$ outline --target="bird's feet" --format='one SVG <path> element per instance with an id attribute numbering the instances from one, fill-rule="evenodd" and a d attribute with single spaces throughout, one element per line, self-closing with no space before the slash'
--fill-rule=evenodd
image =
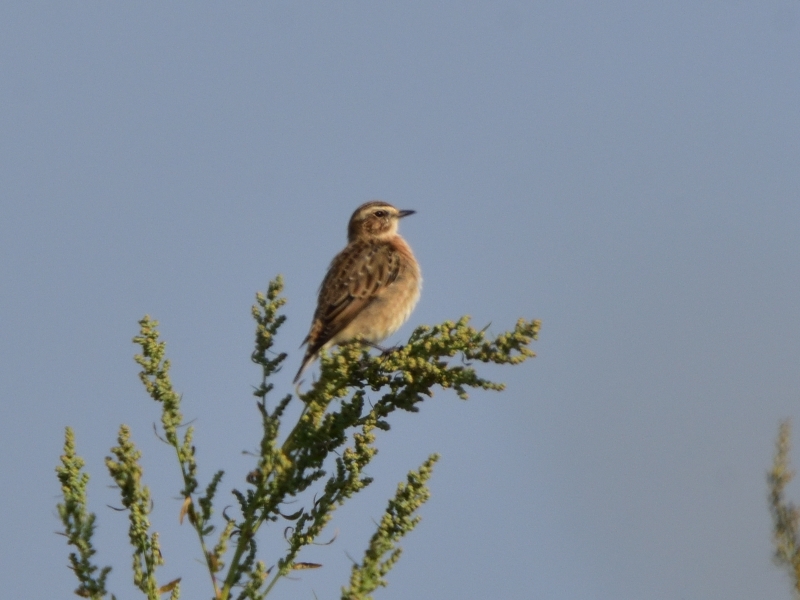
<path id="1" fill-rule="evenodd" d="M 376 343 L 364 340 L 362 340 L 362 344 L 363 343 L 377 350 L 381 353 L 381 357 L 386 357 L 399 350 L 401 347 L 400 345 L 396 345 L 388 348 L 382 346 Z"/>

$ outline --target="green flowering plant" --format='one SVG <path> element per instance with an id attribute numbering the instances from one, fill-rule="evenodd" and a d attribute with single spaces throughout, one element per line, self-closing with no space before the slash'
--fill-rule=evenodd
<path id="1" fill-rule="evenodd" d="M 236 511 L 215 513 L 215 501 L 224 473 L 218 470 L 201 489 L 192 426 L 184 426 L 180 395 L 174 390 L 169 374 L 170 364 L 155 321 L 146 316 L 139 322 L 140 332 L 133 340 L 142 350 L 135 358 L 141 368 L 140 377 L 149 396 L 161 405 L 161 431 L 164 441 L 174 449 L 182 480 L 180 492 L 183 501 L 180 516 L 194 528 L 209 576 L 212 599 L 262 600 L 289 573 L 321 566 L 300 560 L 303 549 L 316 542 L 336 509 L 373 481 L 364 471 L 376 454 L 376 430 L 390 431 L 389 417 L 397 410 L 418 412 L 417 404 L 432 396 L 436 387 L 454 390 L 458 397 L 466 400 L 469 389 L 502 390 L 505 386 L 478 376 L 474 363 L 518 364 L 534 356 L 529 345 L 537 338 L 540 322 L 520 319 L 512 330 L 493 337 L 470 326 L 468 319 L 417 328 L 405 345 L 375 356 L 366 345 L 354 342 L 320 356 L 320 375 L 304 393 L 298 389 L 273 402 L 267 401 L 274 388 L 270 380 L 288 356 L 273 350 L 275 337 L 285 318 L 279 311 L 285 303 L 280 276 L 270 283 L 266 294 L 258 293 L 252 312 L 257 327 L 252 361 L 261 367 L 261 380 L 254 392 L 263 430 L 254 467 L 241 487 L 231 491 L 237 502 Z M 180 598 L 180 578 L 159 586 L 155 571 L 163 562 L 157 533 L 151 531 L 148 515 L 152 508 L 149 489 L 143 484 L 139 452 L 131 440 L 129 428 L 123 425 L 106 464 L 129 517 L 129 537 L 133 550 L 134 583 L 149 600 L 155 600 L 168 593 L 171 600 Z M 366 600 L 380 587 L 387 585 L 386 576 L 401 554 L 398 542 L 419 523 L 418 509 L 430 496 L 427 484 L 438 456 L 434 454 L 399 484 L 361 561 L 353 565 L 349 584 L 341 589 L 342 600 Z M 93 561 L 94 514 L 88 511 L 83 460 L 76 454 L 73 430 L 67 428 L 64 453 L 57 471 L 64 500 L 57 505 L 68 544 L 75 547 L 69 562 L 79 581 L 76 595 L 94 599 L 107 598 L 106 582 L 110 567 L 99 568 Z M 261 527 L 281 521 L 291 522 L 284 535 L 288 548 L 268 565 L 259 554 L 256 536 Z M 285 411 L 292 401 L 301 403 L 301 414 L 286 434 Z M 308 490 L 315 492 L 311 505 L 288 513 L 289 503 Z M 369 391 L 380 394 L 368 403 Z"/>

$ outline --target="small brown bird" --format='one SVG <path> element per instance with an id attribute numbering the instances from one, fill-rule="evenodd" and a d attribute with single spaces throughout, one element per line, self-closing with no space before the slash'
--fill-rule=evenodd
<path id="1" fill-rule="evenodd" d="M 303 342 L 308 347 L 294 382 L 296 383 L 310 363 L 316 359 L 320 351 L 335 345 L 358 339 L 370 344 L 376 344 L 395 332 L 409 317 L 419 299 L 422 281 L 420 269 L 411 249 L 397 231 L 400 219 L 416 212 L 412 210 L 399 210 L 384 201 L 372 201 L 362 205 L 353 213 L 348 226 L 348 245 L 334 258 L 320 287 L 317 306 L 309 333 Z"/>

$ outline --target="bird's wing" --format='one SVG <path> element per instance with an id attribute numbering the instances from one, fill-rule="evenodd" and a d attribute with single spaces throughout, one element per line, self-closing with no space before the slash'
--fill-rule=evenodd
<path id="1" fill-rule="evenodd" d="M 396 249 L 389 243 L 375 242 L 354 242 L 334 258 L 320 288 L 318 303 L 311 332 L 308 337 L 310 350 L 314 347 L 318 350 L 351 323 L 355 317 L 389 285 L 397 279 L 400 271 L 400 257 Z"/>

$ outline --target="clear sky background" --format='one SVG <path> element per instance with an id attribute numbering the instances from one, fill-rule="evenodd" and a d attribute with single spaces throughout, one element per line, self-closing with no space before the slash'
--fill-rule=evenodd
<path id="1" fill-rule="evenodd" d="M 409 323 L 389 341 L 400 342 L 417 326 L 468 315 L 497 334 L 521 316 L 543 320 L 537 359 L 518 367 L 486 371 L 509 385 L 506 393 L 475 393 L 466 404 L 447 392 L 438 394 L 379 438 L 373 485 L 335 516 L 336 543 L 307 550 L 300 559 L 325 565 L 278 584 L 275 598 L 338 598 L 353 557 L 359 557 L 397 482 L 432 452 L 441 452 L 421 525 L 404 541 L 405 554 L 376 599 L 463 598 L 638 600 L 790 598 L 789 579 L 772 564 L 765 478 L 780 418 L 800 415 L 800 7 L 796 0 L 691 2 L 157 3 L 3 3 L 0 12 L 0 452 L 3 597 L 39 599 L 68 598 L 75 586 L 55 509 L 59 490 L 55 474 L 65 425 L 72 425 L 91 476 L 90 503 L 98 515 L 98 562 L 115 566 L 109 584 L 120 599 L 134 598 L 124 515 L 103 463 L 121 422 L 129 424 L 142 451 L 167 565 L 160 570 L 162 582 L 183 575 L 184 598 L 211 597 L 193 532 L 177 524 L 180 502 L 173 454 L 152 435 L 159 409 L 140 388 L 131 340 L 145 312 L 160 320 L 187 417 L 195 420 L 201 478 L 226 468 L 222 491 L 241 485 L 258 439 L 250 305 L 271 277 L 285 274 L 288 318 L 277 345 L 293 355 L 276 381 L 281 394 L 290 389 L 324 270 L 345 241 L 347 218 L 360 203 L 377 197 L 419 212 L 401 224 L 426 277 L 422 298 Z M 265 558 L 277 557 L 284 544 L 280 525 L 260 538 Z"/>

